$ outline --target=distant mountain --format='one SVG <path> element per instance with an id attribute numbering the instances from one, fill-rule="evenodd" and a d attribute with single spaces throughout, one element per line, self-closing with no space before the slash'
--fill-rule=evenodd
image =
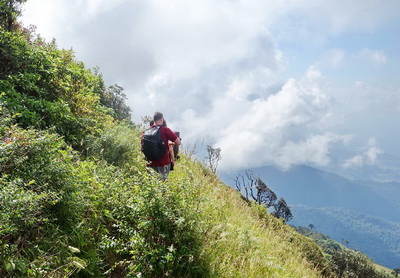
<path id="1" fill-rule="evenodd" d="M 289 223 L 293 225 L 306 226 L 312 224 L 318 232 L 329 235 L 333 239 L 341 243 L 348 242 L 348 248 L 359 250 L 366 254 L 377 263 L 381 264 L 393 269 L 399 267 L 400 263 L 400 223 L 390 222 L 381 218 L 375 217 L 369 215 L 356 212 L 351 210 L 339 208 L 312 208 L 300 205 L 292 206 L 292 211 L 295 216 Z"/>
<path id="2" fill-rule="evenodd" d="M 269 166 L 253 169 L 255 175 L 260 177 L 278 196 L 282 196 L 290 206 L 299 204 L 317 208 L 330 207 L 339 207 L 354 210 L 358 212 L 368 214 L 386 219 L 390 221 L 400 222 L 400 183 L 395 182 L 385 183 L 347 179 L 341 176 L 323 171 L 307 166 L 295 166 L 286 172 L 273 166 Z M 233 178 L 240 173 L 222 175 L 221 179 L 227 183 L 233 186 Z"/>
<path id="3" fill-rule="evenodd" d="M 291 208 L 294 217 L 289 224 L 305 226 L 312 224 L 329 236 L 340 241 L 342 237 L 352 243 L 351 248 L 358 248 L 376 261 L 388 267 L 400 267 L 394 263 L 399 261 L 398 253 L 400 248 L 400 232 L 397 233 L 397 237 L 389 231 L 397 229 L 395 225 L 400 225 L 400 182 L 378 182 L 347 179 L 341 176 L 307 166 L 297 166 L 285 171 L 279 169 L 273 166 L 266 166 L 252 169 L 255 175 L 260 177 L 279 197 L 283 197 Z M 234 178 L 239 174 L 243 174 L 243 171 L 235 173 L 226 173 L 220 176 L 224 182 L 234 187 Z M 392 246 L 389 242 L 397 242 L 397 246 Z M 370 229 L 375 230 L 372 234 Z"/>

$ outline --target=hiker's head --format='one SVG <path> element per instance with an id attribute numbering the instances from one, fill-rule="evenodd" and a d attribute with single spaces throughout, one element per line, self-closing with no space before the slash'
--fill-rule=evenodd
<path id="1" fill-rule="evenodd" d="M 161 125 L 164 119 L 163 114 L 160 112 L 155 112 L 153 119 L 154 119 L 154 123 L 160 125 Z"/>

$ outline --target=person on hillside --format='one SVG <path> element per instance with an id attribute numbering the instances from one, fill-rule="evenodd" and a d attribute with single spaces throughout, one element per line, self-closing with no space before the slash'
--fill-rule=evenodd
<path id="1" fill-rule="evenodd" d="M 174 168 L 175 164 L 175 153 L 174 146 L 175 148 L 175 143 L 170 140 L 168 140 L 168 149 L 171 162 L 170 166 L 170 170 L 171 172 Z M 150 127 L 154 125 L 154 120 L 151 120 L 149 124 L 150 126 Z M 167 126 L 167 121 L 166 123 L 165 117 L 162 126 Z M 176 133 L 176 134 L 178 137 L 180 136 Z M 179 148 L 178 144 L 177 147 Z"/>
<path id="2" fill-rule="evenodd" d="M 171 172 L 174 168 L 175 164 L 175 158 L 174 149 L 175 143 L 173 141 L 169 140 L 168 141 L 168 150 L 170 158 L 171 163 L 170 166 L 170 170 Z M 164 118 L 163 125 L 163 126 L 167 127 L 167 123 L 165 119 Z M 179 135 L 174 132 L 178 137 L 180 141 Z"/>
<path id="3" fill-rule="evenodd" d="M 178 136 L 170 129 L 164 124 L 165 120 L 163 114 L 160 112 L 155 112 L 153 119 L 156 126 L 161 126 L 160 129 L 161 137 L 166 147 L 166 151 L 164 155 L 159 160 L 155 161 L 151 161 L 148 166 L 153 169 L 160 174 L 163 179 L 166 179 L 171 169 L 171 158 L 169 148 L 170 144 L 172 146 L 170 147 L 182 145 Z"/>

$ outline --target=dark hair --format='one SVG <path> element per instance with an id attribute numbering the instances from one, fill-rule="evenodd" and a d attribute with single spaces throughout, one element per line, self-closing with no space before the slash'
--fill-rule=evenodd
<path id="1" fill-rule="evenodd" d="M 155 112 L 154 115 L 153 120 L 154 118 L 154 122 L 155 122 L 163 118 L 163 114 L 160 112 Z"/>
<path id="2" fill-rule="evenodd" d="M 149 124 L 151 126 L 155 125 L 154 124 L 154 120 L 151 120 Z"/>

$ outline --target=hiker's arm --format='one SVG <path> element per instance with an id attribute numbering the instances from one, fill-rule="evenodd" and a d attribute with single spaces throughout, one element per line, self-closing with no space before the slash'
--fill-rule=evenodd
<path id="1" fill-rule="evenodd" d="M 181 145 L 181 142 L 178 136 L 177 138 L 174 142 L 175 145 L 177 146 Z"/>
<path id="2" fill-rule="evenodd" d="M 176 135 L 172 130 L 168 129 L 167 128 L 168 136 L 168 140 L 174 141 L 172 142 L 177 146 L 181 145 L 181 139 L 180 141 L 179 136 Z"/>

